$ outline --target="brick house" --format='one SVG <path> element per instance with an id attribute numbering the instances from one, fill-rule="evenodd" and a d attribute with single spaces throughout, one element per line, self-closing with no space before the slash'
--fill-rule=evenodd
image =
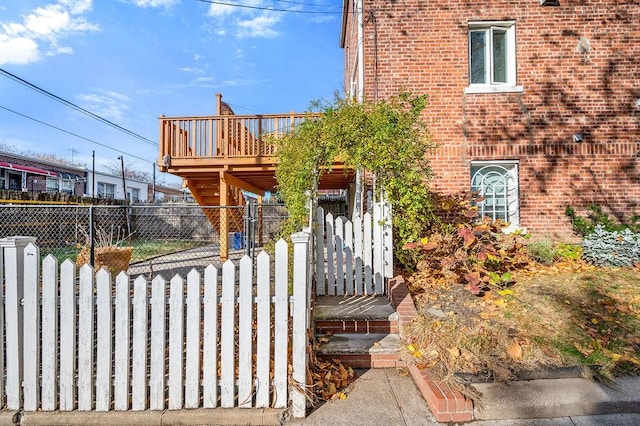
<path id="1" fill-rule="evenodd" d="M 435 190 L 447 193 L 473 189 L 481 191 L 487 199 L 479 206 L 484 214 L 503 218 L 540 236 L 562 239 L 572 236 L 570 223 L 564 214 L 565 206 L 571 205 L 582 211 L 590 204 L 599 204 L 620 219 L 640 212 L 640 5 L 639 1 L 593 1 L 549 0 L 469 2 L 452 0 L 444 2 L 417 0 L 344 0 L 340 43 L 344 50 L 346 94 L 365 100 L 383 99 L 404 90 L 429 95 L 429 105 L 423 115 L 439 148 L 430 157 L 435 176 L 431 184 Z"/>

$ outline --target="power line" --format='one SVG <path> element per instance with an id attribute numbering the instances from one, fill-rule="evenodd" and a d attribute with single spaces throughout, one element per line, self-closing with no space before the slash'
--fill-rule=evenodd
<path id="1" fill-rule="evenodd" d="M 1 68 L 0 69 L 0 74 L 13 80 L 50 98 L 84 114 L 131 136 L 143 141 L 144 142 L 157 147 L 157 143 L 134 132 L 108 120 L 71 102 L 64 99 L 48 91 L 13 74 Z"/>
<path id="2" fill-rule="evenodd" d="M 283 3 L 295 4 L 299 5 L 317 7 L 335 8 L 335 6 L 333 5 L 328 5 L 316 3 L 301 2 L 288 0 L 273 0 L 275 1 Z"/>
<path id="3" fill-rule="evenodd" d="M 248 5 L 244 4 L 230 3 L 220 1 L 210 0 L 196 0 L 204 3 L 243 8 L 249 9 L 270 11 L 279 12 L 293 13 L 306 14 L 340 14 L 343 12 L 339 11 L 334 12 L 332 11 L 309 11 L 301 10 L 285 9 L 266 7 Z M 312 5 L 307 3 L 295 3 L 291 1 L 290 3 L 299 4 Z"/>
<path id="4" fill-rule="evenodd" d="M 129 153 L 96 141 L 77 134 L 45 122 L 3 106 L 0 104 L 0 109 L 2 109 L 28 119 L 62 132 L 84 140 L 114 151 L 127 155 L 127 156 L 141 160 L 145 162 L 151 162 L 147 159 L 145 159 Z M 153 162 L 150 163 L 154 164 Z"/>

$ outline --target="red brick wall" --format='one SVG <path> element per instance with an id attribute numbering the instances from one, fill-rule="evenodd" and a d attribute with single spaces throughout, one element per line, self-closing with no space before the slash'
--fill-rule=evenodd
<path id="1" fill-rule="evenodd" d="M 540 6 L 538 0 L 518 1 L 483 1 L 364 0 L 365 24 L 365 96 L 368 100 L 387 98 L 402 89 L 429 94 L 430 104 L 424 116 L 439 147 L 430 157 L 436 177 L 431 185 L 437 190 L 451 192 L 469 189 L 471 160 L 519 160 L 520 224 L 539 236 L 565 238 L 571 235 L 570 225 L 563 211 L 568 203 L 582 210 L 590 203 L 600 204 L 620 218 L 640 212 L 640 109 L 635 104 L 640 95 L 640 1 L 578 1 L 560 0 L 560 6 Z M 524 87 L 523 93 L 487 94 L 464 94 L 468 81 L 468 22 L 482 20 L 515 20 L 516 26 L 517 84 Z M 357 44 L 355 22 L 348 22 L 345 33 L 349 59 L 345 64 L 345 84 L 349 83 Z M 576 48 L 582 36 L 591 44 L 590 54 L 577 53 Z M 584 133 L 583 143 L 573 143 L 573 133 Z"/>

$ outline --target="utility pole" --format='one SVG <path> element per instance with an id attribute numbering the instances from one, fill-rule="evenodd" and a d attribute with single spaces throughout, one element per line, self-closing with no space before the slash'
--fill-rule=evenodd
<path id="1" fill-rule="evenodd" d="M 152 198 L 151 202 L 154 203 L 155 203 L 156 197 L 156 165 L 157 164 L 153 163 L 153 175 L 152 194 Z"/>
<path id="2" fill-rule="evenodd" d="M 96 186 L 95 177 L 95 150 L 93 150 L 92 153 L 92 180 L 91 178 L 92 186 L 92 198 L 95 198 L 95 190 Z"/>
<path id="3" fill-rule="evenodd" d="M 127 198 L 126 183 L 125 176 L 124 161 L 123 156 L 119 156 L 118 158 L 121 162 L 122 179 L 124 196 L 125 201 L 129 200 Z"/>

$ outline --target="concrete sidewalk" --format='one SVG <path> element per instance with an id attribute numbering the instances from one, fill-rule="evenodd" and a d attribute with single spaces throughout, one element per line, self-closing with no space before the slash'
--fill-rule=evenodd
<path id="1" fill-rule="evenodd" d="M 503 415 L 517 417 L 539 417 L 548 413 L 546 418 L 476 420 L 468 424 L 475 426 L 623 426 L 640 425 L 640 415 L 635 408 L 640 400 L 640 395 L 635 393 L 640 383 L 640 378 L 626 378 L 621 380 L 620 391 L 599 391 L 604 399 L 618 402 L 608 406 L 610 411 L 614 405 L 618 410 L 618 414 L 567 415 L 571 412 L 578 414 L 581 410 L 580 405 L 595 404 L 593 397 L 587 397 L 588 394 L 598 394 L 599 385 L 592 382 L 569 380 L 560 381 L 540 380 L 525 381 L 510 385 L 493 386 L 496 391 L 492 391 L 489 386 L 484 387 L 486 408 L 501 410 L 495 404 L 501 405 L 505 410 Z M 286 424 L 343 426 L 352 425 L 440 425 L 433 416 L 411 376 L 396 369 L 374 369 L 370 370 L 357 370 L 358 377 L 348 390 L 346 399 L 323 403 L 317 407 L 304 419 L 291 419 Z M 526 395 L 546 385 L 548 393 L 548 399 L 531 398 Z M 574 406 L 571 410 L 549 410 L 550 405 L 562 406 L 565 402 Z M 521 413 L 515 412 L 514 407 L 522 409 Z M 491 400 L 497 396 L 498 400 Z"/>
<path id="2" fill-rule="evenodd" d="M 372 369 L 370 370 L 357 370 L 358 377 L 347 391 L 347 398 L 343 400 L 337 399 L 333 401 L 324 403 L 315 408 L 305 419 L 292 419 L 286 424 L 294 424 L 324 426 L 379 425 L 438 425 L 410 375 L 395 369 Z"/>

